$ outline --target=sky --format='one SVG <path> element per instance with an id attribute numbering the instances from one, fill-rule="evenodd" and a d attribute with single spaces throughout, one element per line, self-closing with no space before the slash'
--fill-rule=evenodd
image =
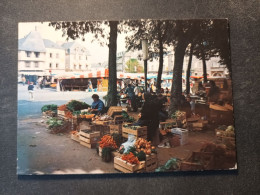
<path id="1" fill-rule="evenodd" d="M 32 31 L 34 31 L 36 27 L 41 36 L 44 39 L 48 39 L 54 42 L 67 42 L 66 37 L 62 37 L 62 32 L 61 30 L 57 31 L 52 27 L 48 26 L 49 22 L 43 22 L 45 23 L 37 22 L 32 22 L 28 23 L 19 23 L 18 26 L 18 39 L 20 39 L 24 37 Z M 91 56 L 89 59 L 91 64 L 96 63 L 102 63 L 106 61 L 108 61 L 108 47 L 106 46 L 102 47 L 97 41 L 92 42 L 92 39 L 93 35 L 89 34 L 85 36 L 85 41 L 77 40 L 76 41 L 80 43 L 84 46 L 89 50 Z M 118 34 L 117 43 L 117 52 L 125 51 L 125 38 L 126 34 Z M 105 29 L 109 32 L 109 26 Z M 70 42 L 75 40 L 69 39 L 69 43 Z"/>

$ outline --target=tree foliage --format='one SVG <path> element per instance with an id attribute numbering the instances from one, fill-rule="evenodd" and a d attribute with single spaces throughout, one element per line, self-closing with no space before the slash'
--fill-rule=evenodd
<path id="1" fill-rule="evenodd" d="M 129 73 L 143 73 L 144 71 L 144 69 L 142 65 L 138 63 L 140 62 L 137 61 L 137 59 L 131 59 L 126 62 L 126 66 L 125 71 Z"/>
<path id="2" fill-rule="evenodd" d="M 70 37 L 72 40 L 80 39 L 85 41 L 85 35 L 89 33 L 93 34 L 93 41 L 95 40 L 99 42 L 101 46 L 107 45 L 109 48 L 109 57 L 108 61 L 109 65 L 108 64 L 109 70 L 109 78 L 108 99 L 107 97 L 108 106 L 114 105 L 115 106 L 117 105 L 117 101 L 116 97 L 117 93 L 116 88 L 116 82 L 117 78 L 116 73 L 116 68 L 117 42 L 116 44 L 118 31 L 121 31 L 117 27 L 118 21 L 88 21 L 84 22 L 52 22 L 48 24 L 56 29 L 54 30 L 60 30 L 63 32 L 63 36 L 66 36 L 68 41 Z M 110 28 L 109 34 L 105 29 L 105 26 L 109 26 Z"/>

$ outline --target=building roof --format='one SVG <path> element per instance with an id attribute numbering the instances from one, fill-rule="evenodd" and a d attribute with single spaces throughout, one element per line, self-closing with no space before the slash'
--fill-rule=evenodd
<path id="1" fill-rule="evenodd" d="M 90 52 L 83 46 L 80 43 L 76 42 L 69 42 L 65 43 L 61 45 L 64 49 L 68 50 L 69 48 L 69 52 L 72 54 L 76 54 L 74 53 L 81 54 L 85 54 L 89 56 L 90 56 Z M 74 50 L 78 48 L 79 49 L 78 51 Z"/>
<path id="2" fill-rule="evenodd" d="M 43 39 L 41 37 L 40 33 L 36 31 L 31 31 L 27 36 L 23 38 L 18 41 L 18 50 L 28 51 L 37 52 L 46 52 L 46 50 Z"/>
<path id="3" fill-rule="evenodd" d="M 64 50 L 65 49 L 52 41 L 47 39 L 43 39 L 44 44 L 46 48 L 60 49 Z"/>

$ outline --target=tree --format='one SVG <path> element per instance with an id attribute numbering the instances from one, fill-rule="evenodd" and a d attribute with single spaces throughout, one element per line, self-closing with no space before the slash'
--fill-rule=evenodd
<path id="1" fill-rule="evenodd" d="M 119 22 L 117 21 L 103 21 L 105 22 L 97 21 L 89 21 L 87 22 L 53 22 L 49 23 L 49 26 L 51 26 L 55 28 L 55 30 L 60 30 L 63 32 L 63 36 L 67 36 L 67 40 L 70 38 L 74 40 L 76 39 L 80 39 L 80 37 L 83 41 L 85 40 L 84 35 L 88 33 L 92 33 L 94 37 L 93 38 L 97 41 L 103 46 L 104 46 L 107 39 L 109 40 L 108 46 L 109 48 L 109 57 L 108 61 L 109 65 L 108 64 L 109 72 L 109 84 L 107 100 L 107 105 L 110 106 L 116 106 L 117 104 L 117 85 L 116 80 L 117 82 L 116 66 L 117 42 L 117 37 L 118 29 L 117 27 Z M 105 30 L 104 26 L 109 26 L 110 29 L 109 36 L 106 36 Z"/>
<path id="2" fill-rule="evenodd" d="M 186 94 L 189 94 L 190 92 L 190 74 L 192 62 L 193 50 L 194 45 L 192 44 L 190 44 L 189 53 L 189 60 L 187 69 L 186 74 Z"/>
<path id="3" fill-rule="evenodd" d="M 166 33 L 168 33 L 168 25 L 169 21 L 167 20 L 141 20 L 139 21 L 126 21 L 122 24 L 121 28 L 125 30 L 126 31 L 133 31 L 131 32 L 133 33 L 126 37 L 126 45 L 128 49 L 128 50 L 135 49 L 141 49 L 141 45 L 140 41 L 143 39 L 147 39 L 149 44 L 149 55 L 154 58 L 158 58 L 159 55 L 159 65 L 157 79 L 157 89 L 160 90 L 161 86 L 161 79 L 163 68 L 163 58 L 165 47 L 165 43 Z"/>
<path id="4" fill-rule="evenodd" d="M 144 71 L 143 66 L 141 66 L 137 60 L 138 59 L 131 59 L 126 62 L 127 67 L 125 69 L 126 72 L 131 73 L 143 73 Z"/>

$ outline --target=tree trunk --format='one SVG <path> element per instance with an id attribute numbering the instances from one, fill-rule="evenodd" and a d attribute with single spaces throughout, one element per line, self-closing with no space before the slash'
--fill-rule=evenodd
<path id="1" fill-rule="evenodd" d="M 107 98 L 107 105 L 108 107 L 117 105 L 117 68 L 116 64 L 117 46 L 117 28 L 118 22 L 116 21 L 109 21 L 110 30 L 109 45 L 109 58 L 108 62 L 109 74 L 108 91 Z"/>
<path id="2" fill-rule="evenodd" d="M 192 63 L 193 49 L 193 45 L 192 43 L 190 47 L 189 60 L 188 65 L 186 73 L 186 94 L 189 94 L 190 92 L 190 72 Z"/>
<path id="3" fill-rule="evenodd" d="M 160 91 L 161 87 L 161 80 L 163 69 L 163 44 L 161 36 L 159 39 L 159 66 L 157 78 L 157 84 L 156 88 L 158 92 Z"/>
<path id="4" fill-rule="evenodd" d="M 145 92 L 147 92 L 147 60 L 148 59 L 144 60 L 144 70 L 145 84 Z"/>
<path id="5" fill-rule="evenodd" d="M 203 73 L 204 83 L 208 82 L 207 81 L 207 70 L 205 56 L 204 51 L 202 51 L 202 55 L 203 69 Z"/>
<path id="6" fill-rule="evenodd" d="M 178 110 L 180 103 L 182 92 L 182 78 L 183 62 L 186 48 L 188 44 L 185 40 L 186 39 L 180 39 L 177 44 L 174 55 L 175 55 L 174 64 L 173 75 L 171 93 L 171 101 L 169 113 L 171 114 Z"/>

